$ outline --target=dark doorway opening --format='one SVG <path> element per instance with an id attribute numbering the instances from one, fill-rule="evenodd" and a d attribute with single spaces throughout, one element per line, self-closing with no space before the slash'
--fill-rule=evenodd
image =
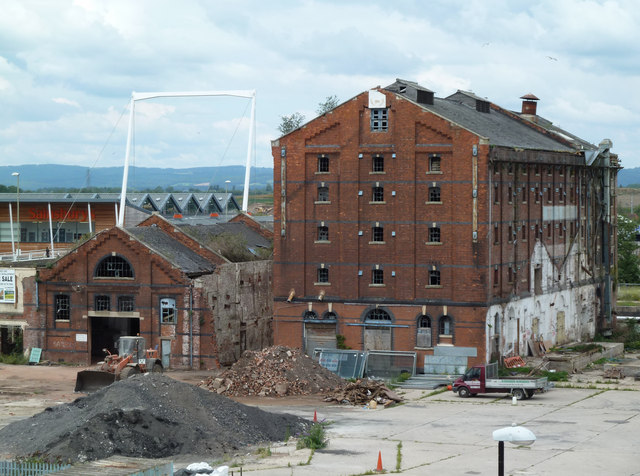
<path id="1" fill-rule="evenodd" d="M 22 354 L 23 350 L 23 332 L 21 327 L 17 326 L 13 326 L 9 327 L 0 327 L 0 353 L 5 355 L 18 354 Z"/>
<path id="2" fill-rule="evenodd" d="M 139 334 L 140 330 L 140 323 L 138 318 L 91 317 L 91 359 L 92 363 L 98 362 L 103 360 L 105 355 L 103 349 L 107 349 L 112 353 L 117 353 L 116 344 L 120 336 L 135 336 Z"/>

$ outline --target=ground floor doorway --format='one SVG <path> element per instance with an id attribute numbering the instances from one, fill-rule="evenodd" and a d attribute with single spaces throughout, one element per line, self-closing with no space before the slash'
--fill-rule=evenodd
<path id="1" fill-rule="evenodd" d="M 0 354 L 5 355 L 18 354 L 22 354 L 23 350 L 23 330 L 21 326 L 0 326 Z"/>
<path id="2" fill-rule="evenodd" d="M 337 347 L 336 332 L 336 323 L 309 323 L 305 323 L 305 352 L 309 355 L 313 357 L 314 349 L 319 348 L 325 348 L 334 349 Z"/>
<path id="3" fill-rule="evenodd" d="M 103 360 L 105 353 L 103 349 L 107 349 L 112 353 L 117 353 L 116 344 L 120 336 L 134 336 L 139 334 L 140 330 L 140 323 L 139 318 L 128 318 L 98 317 L 92 316 L 90 324 L 91 332 L 91 340 L 90 344 L 91 354 L 91 361 L 94 363 Z"/>

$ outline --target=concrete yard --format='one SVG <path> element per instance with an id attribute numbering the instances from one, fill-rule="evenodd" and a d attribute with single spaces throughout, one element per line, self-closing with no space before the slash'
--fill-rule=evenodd
<path id="1" fill-rule="evenodd" d="M 557 388 L 514 405 L 509 396 L 493 395 L 462 399 L 450 392 L 427 396 L 427 391 L 411 390 L 404 393 L 406 403 L 392 408 L 371 410 L 358 407 L 327 405 L 318 399 L 296 400 L 294 404 L 286 399 L 244 401 L 270 411 L 291 413 L 311 419 L 315 410 L 319 419 L 332 422 L 328 428 L 329 446 L 311 456 L 309 450 L 295 450 L 295 443 L 271 445 L 271 455 L 261 459 L 255 452 L 232 455 L 225 462 L 237 475 L 241 465 L 244 474 L 266 476 L 301 475 L 361 475 L 375 470 L 380 451 L 384 470 L 407 475 L 497 475 L 497 443 L 492 440 L 492 431 L 516 423 L 527 427 L 535 433 L 537 440 L 532 447 L 521 447 L 505 444 L 505 475 L 640 475 L 637 444 L 640 431 L 640 394 L 637 383 L 630 376 L 620 382 L 606 383 L 594 376 L 590 381 L 587 374 L 573 378 L 572 386 L 581 385 L 586 388 Z M 26 388 L 18 400 L 8 401 L 9 395 L 2 390 L 12 383 L 5 378 L 12 369 L 0 365 L 0 412 L 4 417 L 1 424 L 39 410 L 37 400 L 43 400 L 47 406 L 54 403 L 42 393 L 26 395 Z M 74 394 L 55 393 L 56 401 L 68 401 Z M 26 381 L 32 368 L 24 367 L 22 376 Z M 175 469 L 186 466 L 187 461 L 175 461 Z M 400 470 L 396 470 L 399 452 L 401 456 Z M 16 411 L 21 402 L 29 406 Z M 58 393 L 63 385 L 60 380 L 56 387 Z M 202 455 L 201 461 L 208 461 L 206 455 Z M 15 413 L 8 418 L 7 412 Z"/>

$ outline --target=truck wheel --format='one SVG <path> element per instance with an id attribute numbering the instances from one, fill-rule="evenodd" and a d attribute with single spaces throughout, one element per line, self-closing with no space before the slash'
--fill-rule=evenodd
<path id="1" fill-rule="evenodd" d="M 517 388 L 512 390 L 512 394 L 517 400 L 521 400 L 527 398 L 526 393 L 524 389 Z"/>
<path id="2" fill-rule="evenodd" d="M 163 368 L 161 364 L 160 363 L 156 361 L 153 365 L 151 371 L 154 373 L 161 373 L 163 372 Z"/>
<path id="3" fill-rule="evenodd" d="M 458 390 L 458 395 L 463 398 L 466 398 L 470 396 L 470 391 L 465 387 L 460 387 Z"/>
<path id="4" fill-rule="evenodd" d="M 140 374 L 140 371 L 138 367 L 130 366 L 126 366 L 121 372 L 119 376 L 119 380 L 125 380 L 129 378 L 134 375 Z"/>

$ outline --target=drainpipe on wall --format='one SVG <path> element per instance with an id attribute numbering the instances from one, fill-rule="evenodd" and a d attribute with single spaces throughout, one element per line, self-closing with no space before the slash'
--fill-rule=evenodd
<path id="1" fill-rule="evenodd" d="M 189 364 L 191 369 L 193 369 L 193 287 L 191 284 L 189 287 Z"/>

